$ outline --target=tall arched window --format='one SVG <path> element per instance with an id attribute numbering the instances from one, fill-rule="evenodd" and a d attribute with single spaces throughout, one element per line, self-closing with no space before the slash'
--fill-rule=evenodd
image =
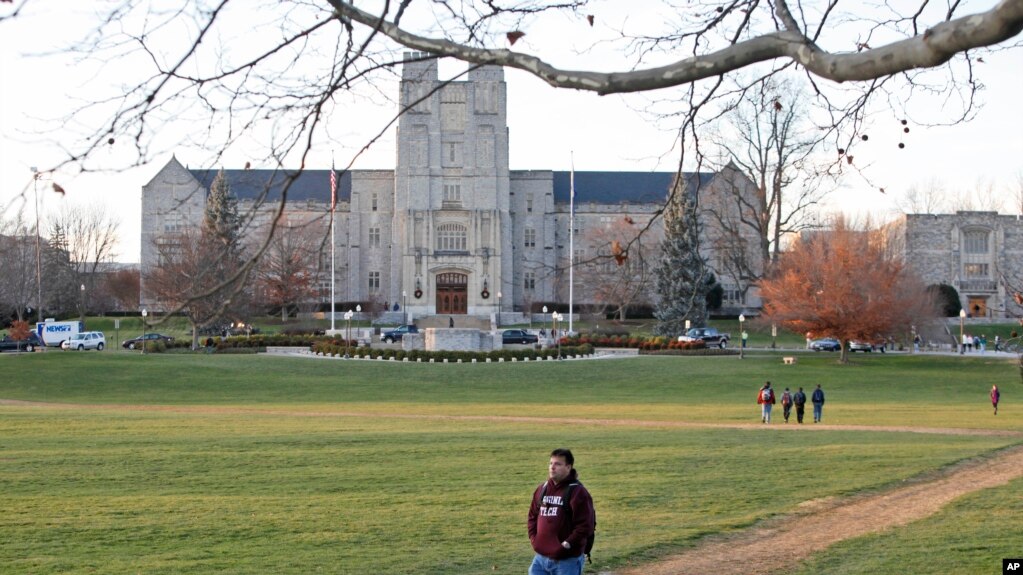
<path id="1" fill-rule="evenodd" d="M 462 225 L 451 223 L 442 224 L 437 227 L 437 238 L 436 249 L 439 251 L 467 251 L 467 237 L 466 228 Z"/>

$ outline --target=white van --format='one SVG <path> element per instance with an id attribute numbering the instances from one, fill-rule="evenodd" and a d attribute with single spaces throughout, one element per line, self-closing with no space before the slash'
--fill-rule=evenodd
<path id="1" fill-rule="evenodd" d="M 36 323 L 36 333 L 40 340 L 47 346 L 56 347 L 60 347 L 63 342 L 69 339 L 74 335 L 83 331 L 84 327 L 83 323 L 79 321 L 56 321 L 49 317 L 46 321 Z"/>

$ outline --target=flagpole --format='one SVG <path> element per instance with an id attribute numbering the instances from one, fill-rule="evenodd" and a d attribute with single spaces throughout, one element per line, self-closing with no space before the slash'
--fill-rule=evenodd
<path id="1" fill-rule="evenodd" d="M 331 320 L 330 325 L 330 332 L 332 335 L 336 333 L 335 328 L 335 245 L 335 210 L 337 195 L 337 181 L 333 157 L 332 153 L 332 163 L 330 176 L 331 192 L 330 236 L 331 250 L 331 257 L 330 276 L 331 280 L 330 295 L 331 304 L 330 309 Z"/>
<path id="2" fill-rule="evenodd" d="M 574 181 L 574 152 L 570 152 L 571 163 L 570 182 L 570 242 L 569 295 L 569 333 L 573 332 L 574 267 L 574 198 L 575 194 Z"/>

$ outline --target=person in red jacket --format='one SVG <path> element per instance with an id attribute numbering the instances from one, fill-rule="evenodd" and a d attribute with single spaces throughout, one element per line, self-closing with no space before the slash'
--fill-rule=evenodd
<path id="1" fill-rule="evenodd" d="M 572 451 L 560 448 L 551 452 L 548 469 L 548 479 L 539 485 L 534 492 L 528 514 L 527 528 L 529 539 L 536 554 L 529 568 L 529 575 L 581 575 L 588 546 L 592 540 L 595 528 L 595 515 L 591 496 L 587 490 L 578 480 Z"/>
<path id="2" fill-rule="evenodd" d="M 772 408 L 776 401 L 774 391 L 772 390 L 770 381 L 767 381 L 763 387 L 758 392 L 757 402 L 762 408 L 762 422 L 769 424 L 771 419 L 771 414 Z"/>
<path id="3" fill-rule="evenodd" d="M 994 410 L 994 415 L 997 415 L 998 409 L 998 404 L 1000 400 L 1000 392 L 997 385 L 993 385 L 990 393 L 990 397 Z"/>

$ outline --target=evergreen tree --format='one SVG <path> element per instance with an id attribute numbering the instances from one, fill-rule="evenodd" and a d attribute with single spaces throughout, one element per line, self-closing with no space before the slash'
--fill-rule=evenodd
<path id="1" fill-rule="evenodd" d="M 214 245 L 219 244 L 219 250 L 226 255 L 237 255 L 241 225 L 238 212 L 237 201 L 233 196 L 222 168 L 212 181 L 206 204 L 203 225 L 203 235 Z"/>
<path id="2" fill-rule="evenodd" d="M 693 326 L 705 325 L 707 318 L 707 297 L 710 286 L 708 282 L 710 272 L 705 261 L 699 252 L 700 225 L 697 217 L 695 201 L 687 192 L 680 179 L 675 187 L 664 212 L 664 237 L 660 264 L 656 273 L 657 289 L 660 299 L 655 316 L 658 321 L 654 329 L 656 334 L 674 337 L 685 333 L 685 320 L 690 320 Z"/>

